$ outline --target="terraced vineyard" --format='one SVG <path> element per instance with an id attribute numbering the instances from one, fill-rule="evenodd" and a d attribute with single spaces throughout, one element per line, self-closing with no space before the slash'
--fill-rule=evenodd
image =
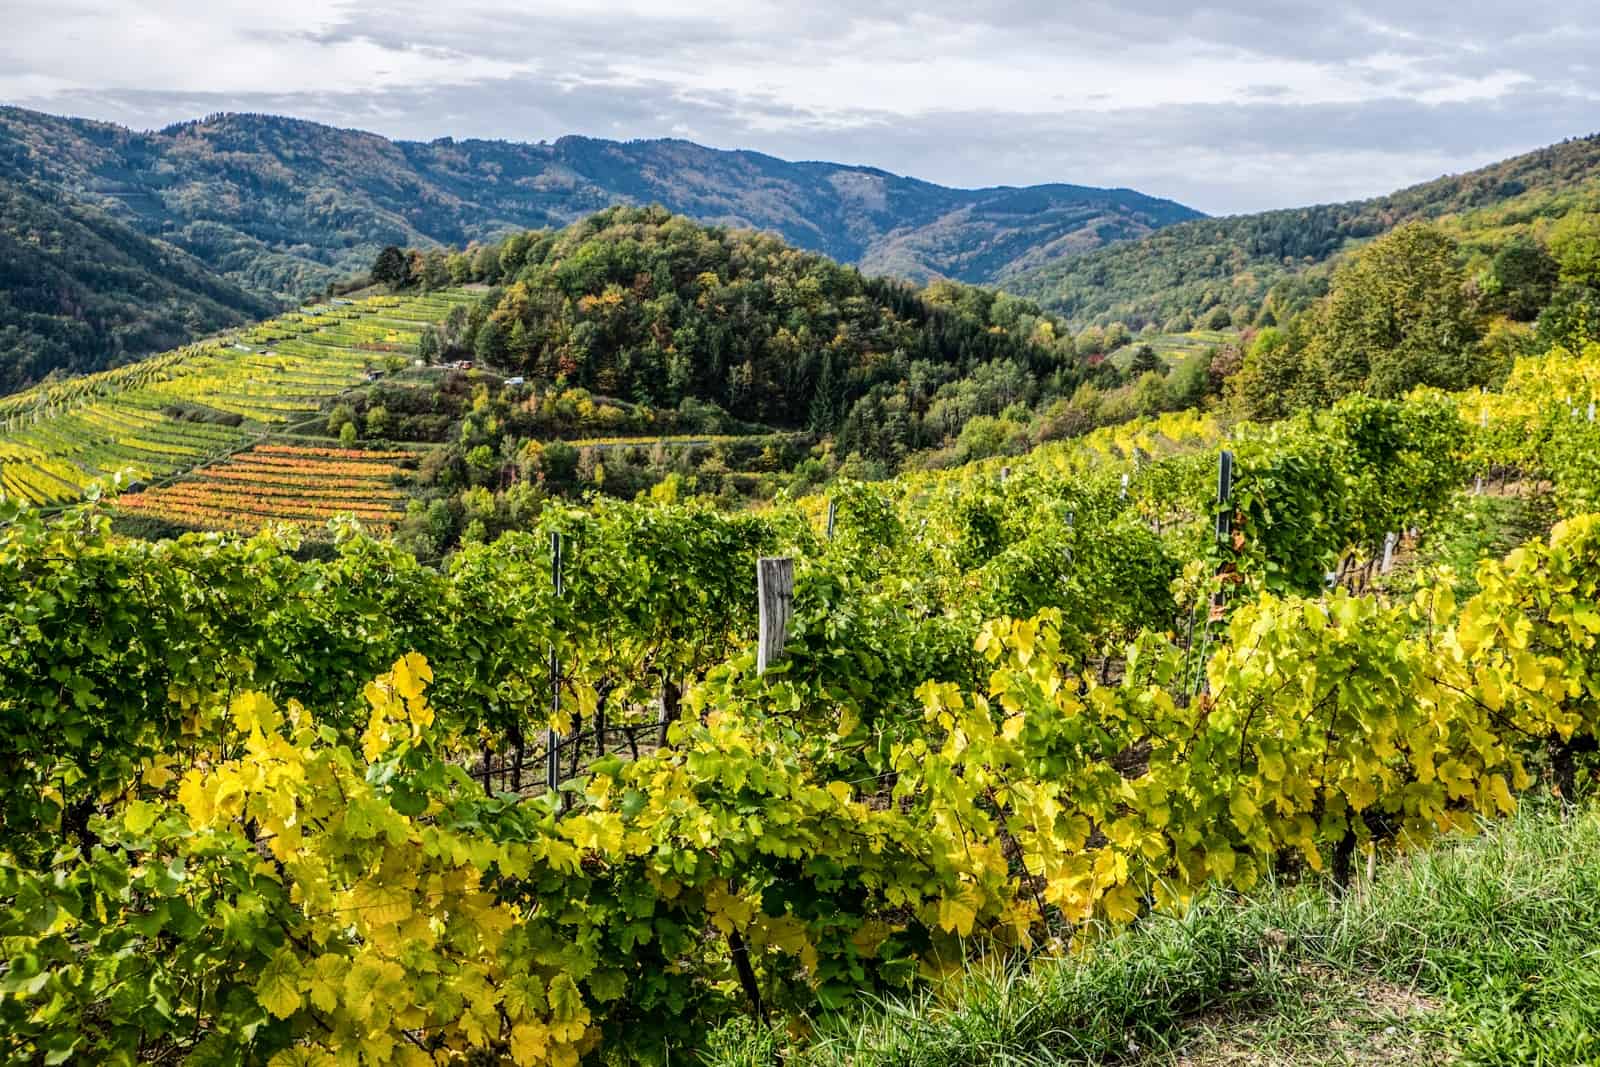
<path id="1" fill-rule="evenodd" d="M 116 504 L 122 512 L 198 528 L 252 532 L 271 521 L 315 529 L 337 514 L 357 517 L 370 532 L 387 534 L 404 513 L 406 495 L 403 485 L 419 453 L 408 451 L 364 451 L 265 443 L 198 470 L 165 486 L 121 497 Z"/>
<path id="2" fill-rule="evenodd" d="M 1186 359 L 1210 348 L 1225 345 L 1238 340 L 1240 332 L 1232 330 L 1197 329 L 1181 333 L 1165 333 L 1151 337 L 1139 336 L 1109 355 L 1109 360 L 1125 371 L 1140 346 L 1148 344 L 1168 368 L 1175 367 Z"/>
<path id="3" fill-rule="evenodd" d="M 326 402 L 381 370 L 387 357 L 413 355 L 422 331 L 473 297 L 461 291 L 381 298 L 307 308 L 232 334 L 111 371 L 38 388 L 0 400 L 0 493 L 38 505 L 66 504 L 120 474 L 125 484 L 160 479 L 243 449 L 274 431 L 315 414 Z"/>

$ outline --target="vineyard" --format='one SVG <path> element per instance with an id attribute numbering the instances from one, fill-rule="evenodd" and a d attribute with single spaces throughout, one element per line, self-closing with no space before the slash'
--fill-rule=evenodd
<path id="1" fill-rule="evenodd" d="M 414 466 L 419 453 L 263 444 L 194 471 L 162 487 L 125 495 L 116 500 L 118 510 L 195 528 L 254 532 L 269 522 L 284 522 L 309 530 L 319 529 L 334 515 L 352 515 L 376 536 L 386 535 L 404 514 L 406 494 L 403 484 L 411 477 L 405 465 Z"/>
<path id="2" fill-rule="evenodd" d="M 342 537 L 332 559 L 296 559 L 289 533 L 148 543 L 117 540 L 95 504 L 53 520 L 13 509 L 0 536 L 0 626 L 0 760 L 12 785 L 0 799 L 0 1041 L 17 1061 L 367 1064 L 675 1062 L 718 1019 L 794 1020 L 954 971 L 977 954 L 1065 950 L 1221 887 L 1247 891 L 1268 876 L 1348 882 L 1357 863 L 1511 812 L 1535 786 L 1575 796 L 1578 755 L 1600 735 L 1600 519 L 1595 514 L 1600 347 L 1521 361 L 1502 392 L 1350 399 L 1279 424 L 1230 427 L 1190 413 L 1141 421 L 1012 459 L 876 484 L 849 483 L 754 514 L 646 501 L 545 508 L 534 529 L 466 547 L 437 569 L 366 535 Z M 1434 539 L 1462 496 L 1491 478 L 1549 487 L 1562 518 L 1548 536 L 1479 563 L 1466 599 L 1449 571 L 1385 575 L 1384 545 Z M 278 470 L 313 462 L 324 485 L 355 459 L 258 449 L 238 461 L 255 498 Z M 756 602 L 757 560 L 788 559 L 794 584 Z M 666 741 L 616 752 L 615 727 L 660 724 Z"/>
<path id="3" fill-rule="evenodd" d="M 118 369 L 50 385 L 0 399 L 0 493 L 36 505 L 57 505 L 81 499 L 93 486 L 155 481 L 248 446 L 268 433 L 316 413 L 324 403 L 383 369 L 386 358 L 411 357 L 422 330 L 471 298 L 467 294 L 439 293 L 404 297 L 382 297 L 305 309 L 224 337 Z"/>

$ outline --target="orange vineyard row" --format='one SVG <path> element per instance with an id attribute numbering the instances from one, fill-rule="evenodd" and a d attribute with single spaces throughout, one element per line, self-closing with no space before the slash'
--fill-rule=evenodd
<path id="1" fill-rule="evenodd" d="M 407 477 L 407 472 L 382 457 L 411 458 L 411 453 L 363 453 L 354 450 L 263 445 L 211 466 L 171 484 L 120 498 L 117 505 L 123 512 L 200 528 L 251 531 L 271 522 L 288 522 L 309 529 L 340 515 L 354 516 L 372 531 L 388 533 L 404 514 L 406 492 L 394 483 Z"/>

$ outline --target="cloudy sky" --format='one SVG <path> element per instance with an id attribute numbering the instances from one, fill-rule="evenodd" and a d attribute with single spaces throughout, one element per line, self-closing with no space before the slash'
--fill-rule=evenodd
<path id="1" fill-rule="evenodd" d="M 151 127 L 222 110 L 271 111 L 418 140 L 448 135 L 537 140 L 573 133 L 619 138 L 672 136 L 798 158 L 864 163 L 956 186 L 1053 182 L 1129 186 L 1219 214 L 1373 195 L 1600 128 L 1600 20 L 1586 17 L 1583 2 L 1446 0 L 1238 0 L 1213 4 L 1163 0 L 932 0 L 890 7 L 862 0 L 708 2 L 439 0 L 430 3 L 326 0 L 4 0 L 7 31 L 0 43 L 0 102 Z"/>

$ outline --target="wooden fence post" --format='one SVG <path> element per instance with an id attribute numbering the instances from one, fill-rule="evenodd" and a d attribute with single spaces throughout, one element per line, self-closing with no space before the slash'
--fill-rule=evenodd
<path id="1" fill-rule="evenodd" d="M 552 792 L 558 788 L 560 781 L 560 736 L 553 725 L 546 730 L 546 785 Z M 550 540 L 553 592 L 557 600 L 563 596 L 564 586 L 561 533 L 552 531 Z M 559 717 L 561 693 L 560 667 L 557 647 L 552 641 L 549 654 L 549 663 L 551 683 L 551 714 L 552 722 Z"/>
<path id="2" fill-rule="evenodd" d="M 681 691 L 671 677 L 663 673 L 661 685 L 660 706 L 658 714 L 658 724 L 659 730 L 658 747 L 667 748 L 669 727 L 678 715 L 681 697 Z"/>
<path id="3" fill-rule="evenodd" d="M 1231 537 L 1231 526 L 1232 512 L 1224 506 L 1230 502 L 1233 480 L 1233 456 L 1230 450 L 1222 450 L 1219 455 L 1217 500 L 1218 510 L 1216 525 L 1216 536 L 1219 542 L 1228 542 Z"/>
<path id="4" fill-rule="evenodd" d="M 831 498 L 828 503 L 826 527 L 826 537 L 828 541 L 832 541 L 835 535 L 835 531 L 837 508 L 837 502 Z"/>
<path id="5" fill-rule="evenodd" d="M 763 673 L 782 658 L 793 601 L 793 559 L 777 557 L 763 557 L 758 560 L 757 575 L 759 609 L 757 675 Z"/>

